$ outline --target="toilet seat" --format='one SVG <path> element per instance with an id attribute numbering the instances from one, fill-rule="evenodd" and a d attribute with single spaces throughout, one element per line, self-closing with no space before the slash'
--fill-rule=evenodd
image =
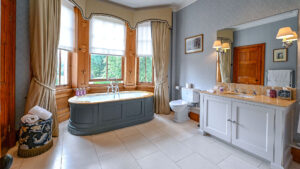
<path id="1" fill-rule="evenodd" d="M 175 101 L 171 101 L 170 104 L 171 105 L 175 107 L 182 106 L 187 106 L 188 104 L 188 102 L 183 100 L 173 100 Z"/>

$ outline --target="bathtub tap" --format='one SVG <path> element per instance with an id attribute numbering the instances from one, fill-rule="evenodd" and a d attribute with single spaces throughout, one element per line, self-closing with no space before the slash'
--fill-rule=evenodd
<path id="1" fill-rule="evenodd" d="M 107 94 L 109 94 L 111 88 L 111 90 L 114 95 L 114 99 L 116 94 L 118 94 L 119 98 L 120 97 L 119 88 L 117 81 L 115 84 L 112 80 L 110 83 L 110 86 L 107 86 Z"/>

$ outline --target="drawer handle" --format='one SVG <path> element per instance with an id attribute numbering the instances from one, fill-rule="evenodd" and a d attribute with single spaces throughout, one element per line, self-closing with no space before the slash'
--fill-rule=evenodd
<path id="1" fill-rule="evenodd" d="M 229 119 L 226 121 L 233 122 L 231 121 L 233 120 Z"/>

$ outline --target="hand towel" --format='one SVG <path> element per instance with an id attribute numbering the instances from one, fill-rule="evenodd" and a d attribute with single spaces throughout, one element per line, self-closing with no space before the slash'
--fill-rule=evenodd
<path id="1" fill-rule="evenodd" d="M 34 106 L 33 108 L 29 110 L 28 114 L 30 114 L 38 116 L 40 119 L 45 120 L 46 120 L 52 117 L 52 113 L 45 109 L 39 106 Z"/>
<path id="2" fill-rule="evenodd" d="M 39 118 L 37 115 L 27 114 L 28 115 L 24 115 L 21 119 L 22 122 L 24 123 L 31 124 L 36 122 L 40 119 Z"/>

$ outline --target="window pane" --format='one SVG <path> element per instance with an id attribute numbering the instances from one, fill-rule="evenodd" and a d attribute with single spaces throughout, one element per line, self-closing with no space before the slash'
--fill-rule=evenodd
<path id="1" fill-rule="evenodd" d="M 59 85 L 59 77 L 60 71 L 59 73 L 60 65 L 60 56 L 59 58 L 60 53 L 58 49 L 57 54 L 57 64 L 56 77 L 56 85 Z"/>
<path id="2" fill-rule="evenodd" d="M 151 83 L 152 81 L 152 57 L 146 57 L 146 82 L 147 82 Z"/>
<path id="3" fill-rule="evenodd" d="M 116 56 L 109 56 L 108 59 L 108 79 L 121 79 L 122 77 L 122 57 Z"/>
<path id="4" fill-rule="evenodd" d="M 60 71 L 61 75 L 61 84 L 59 85 L 67 85 L 68 83 L 68 52 L 69 51 L 61 50 L 61 73 Z"/>
<path id="5" fill-rule="evenodd" d="M 92 54 L 91 57 L 91 79 L 106 79 L 106 56 L 104 55 Z"/>
<path id="6" fill-rule="evenodd" d="M 146 61 L 145 57 L 139 57 L 139 82 L 145 82 L 146 81 L 145 76 L 145 59 Z"/>

